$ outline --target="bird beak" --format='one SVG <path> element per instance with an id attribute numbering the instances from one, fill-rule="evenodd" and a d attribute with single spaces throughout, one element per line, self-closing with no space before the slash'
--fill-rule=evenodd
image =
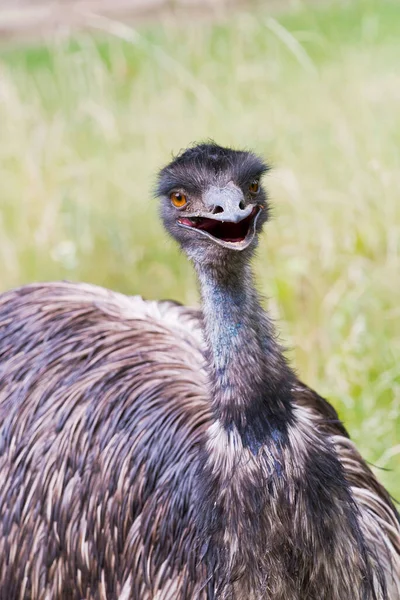
<path id="1" fill-rule="evenodd" d="M 252 211 L 253 205 L 245 205 L 245 199 L 242 190 L 233 184 L 229 184 L 222 188 L 211 186 L 203 196 L 203 202 L 206 208 L 209 209 L 208 217 L 218 221 L 234 223 L 238 223 L 248 217 Z"/>
<path id="2" fill-rule="evenodd" d="M 178 217 L 177 224 L 183 227 L 197 231 L 223 247 L 236 250 L 242 250 L 248 247 L 255 237 L 257 221 L 262 208 L 258 203 L 246 204 L 242 190 L 235 185 L 231 183 L 223 188 L 211 186 L 203 196 L 203 204 L 206 210 Z"/>
<path id="3" fill-rule="evenodd" d="M 219 245 L 232 250 L 243 250 L 248 247 L 255 237 L 257 220 L 261 211 L 261 205 L 250 205 L 239 215 L 235 212 L 235 219 L 224 220 L 229 215 L 225 214 L 223 219 L 220 214 L 204 213 L 182 216 L 177 219 L 177 224 L 182 227 L 196 231 Z M 229 216 L 233 216 L 231 212 Z"/>

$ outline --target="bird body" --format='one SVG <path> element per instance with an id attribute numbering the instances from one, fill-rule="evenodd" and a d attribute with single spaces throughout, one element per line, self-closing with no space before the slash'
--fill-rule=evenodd
<path id="1" fill-rule="evenodd" d="M 194 328 L 189 328 L 195 313 L 168 303 L 145 302 L 139 298 L 129 298 L 88 285 L 56 283 L 30 286 L 2 295 L 0 302 L 0 418 L 1 422 L 0 475 L 0 599 L 9 600 L 22 597 L 35 599 L 104 598 L 178 598 L 177 579 L 184 576 L 187 549 L 193 545 L 191 483 L 197 448 L 210 416 L 205 390 L 203 359 Z"/>
<path id="2" fill-rule="evenodd" d="M 269 207 L 259 179 L 266 167 L 254 155 L 205 144 L 186 151 L 160 173 L 158 190 L 164 224 L 194 264 L 200 284 L 202 312 L 170 302 L 149 302 L 85 284 L 60 283 L 34 284 L 0 295 L 0 600 L 214 600 L 400 600 L 400 524 L 392 501 L 358 453 L 331 405 L 299 381 L 287 364 L 254 287 L 249 262 Z"/>

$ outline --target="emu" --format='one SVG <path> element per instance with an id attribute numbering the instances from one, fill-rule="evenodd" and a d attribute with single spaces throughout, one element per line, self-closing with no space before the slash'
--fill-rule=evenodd
<path id="1" fill-rule="evenodd" d="M 54 283 L 29 285 L 0 295 L 0 600 L 400 600 L 400 528 L 398 515 L 390 497 L 358 453 L 332 406 L 300 381 L 286 361 L 254 286 L 250 263 L 270 207 L 261 179 L 268 167 L 253 153 L 223 148 L 214 144 L 200 144 L 183 152 L 159 173 L 157 192 L 163 224 L 195 266 L 202 298 L 202 312 L 168 301 L 145 301 L 86 284 Z"/>

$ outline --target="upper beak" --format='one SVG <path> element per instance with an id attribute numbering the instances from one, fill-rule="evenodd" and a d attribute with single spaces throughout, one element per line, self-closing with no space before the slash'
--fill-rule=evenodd
<path id="1" fill-rule="evenodd" d="M 249 216 L 253 209 L 254 205 L 249 205 L 245 206 L 243 192 L 235 186 L 229 185 L 223 188 L 219 188 L 212 186 L 203 197 L 203 202 L 205 206 L 209 210 L 208 214 L 204 213 L 201 215 L 219 221 L 237 223 Z"/>

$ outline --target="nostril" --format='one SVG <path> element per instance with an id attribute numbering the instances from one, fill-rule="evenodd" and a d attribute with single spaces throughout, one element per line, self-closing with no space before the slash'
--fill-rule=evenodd
<path id="1" fill-rule="evenodd" d="M 245 202 L 242 200 L 239 204 L 239 207 L 242 211 L 245 207 Z"/>
<path id="2" fill-rule="evenodd" d="M 213 214 L 221 213 L 225 211 L 224 210 L 223 207 L 216 205 L 218 206 L 215 206 L 212 212 L 213 212 Z"/>

